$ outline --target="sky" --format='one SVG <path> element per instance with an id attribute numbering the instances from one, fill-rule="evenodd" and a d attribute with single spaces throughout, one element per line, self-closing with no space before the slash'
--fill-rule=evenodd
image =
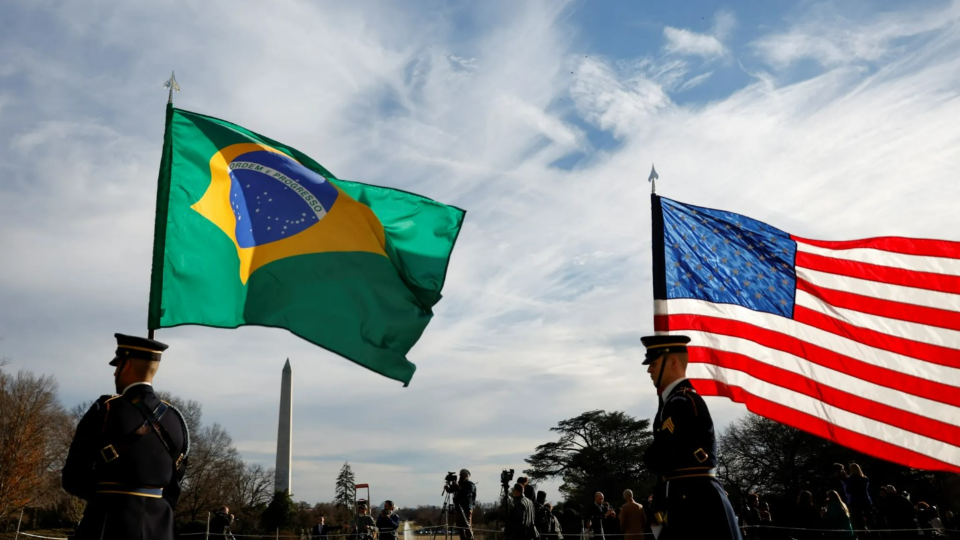
<path id="1" fill-rule="evenodd" d="M 960 240 L 960 1 L 751 2 L 489 1 L 350 2 L 178 0 L 132 2 L 3 0 L 4 30 L 0 35 L 0 352 L 11 368 L 56 375 L 67 407 L 112 391 L 113 332 L 145 335 L 156 189 L 166 98 L 162 85 L 174 68 L 183 91 L 174 97 L 177 107 L 226 119 L 303 151 L 341 178 L 408 190 L 468 210 L 433 321 L 408 357 L 419 367 L 408 389 L 278 329 L 181 327 L 156 331 L 168 345 L 155 386 L 203 404 L 203 422 L 224 425 L 245 460 L 274 465 L 281 370 L 288 357 L 293 369 L 293 498 L 310 502 L 332 500 L 335 474 L 348 459 L 359 482 L 370 482 L 375 502 L 388 497 L 403 506 L 440 503 L 444 473 L 468 467 L 484 502 L 497 499 L 501 468 L 519 469 L 559 421 L 593 409 L 620 410 L 645 419 L 656 413 L 656 396 L 642 366 L 640 337 L 653 331 L 648 173 L 655 162 L 660 194 L 680 201 L 742 213 L 802 237 L 837 240 L 889 235 Z M 744 407 L 721 398 L 706 399 L 720 429 L 746 414 Z M 557 482 L 548 482 L 548 499 L 558 500 Z"/>

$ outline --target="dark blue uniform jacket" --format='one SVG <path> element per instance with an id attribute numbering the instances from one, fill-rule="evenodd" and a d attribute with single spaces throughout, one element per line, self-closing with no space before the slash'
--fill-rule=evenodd
<path id="1" fill-rule="evenodd" d="M 180 495 L 180 482 L 186 469 L 189 437 L 183 418 L 175 408 L 161 402 L 150 385 L 131 386 L 122 396 L 103 396 L 95 402 L 80 421 L 62 473 L 62 485 L 67 492 L 89 501 L 75 538 L 120 539 L 173 539 L 173 509 Z M 166 445 L 157 432 L 157 428 L 141 413 L 141 407 L 159 416 L 159 423 L 169 436 Z"/>
<path id="2" fill-rule="evenodd" d="M 653 421 L 654 441 L 645 454 L 644 459 L 647 467 L 658 476 L 653 505 L 653 514 L 659 513 L 664 519 L 665 525 L 659 540 L 714 539 L 741 539 L 736 517 L 721 485 L 714 475 L 717 462 L 717 447 L 712 419 L 703 398 L 697 394 L 689 380 L 684 379 L 675 386 L 663 405 L 659 415 Z"/>

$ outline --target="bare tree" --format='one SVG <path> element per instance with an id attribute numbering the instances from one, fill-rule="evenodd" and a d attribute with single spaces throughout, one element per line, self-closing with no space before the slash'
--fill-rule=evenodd
<path id="1" fill-rule="evenodd" d="M 157 391 L 156 393 L 158 398 L 171 404 L 181 413 L 191 433 L 197 432 L 201 429 L 202 405 L 198 402 L 194 400 L 185 400 L 167 391 Z"/>
<path id="2" fill-rule="evenodd" d="M 731 424 L 718 440 L 718 475 L 726 488 L 736 500 L 748 492 L 771 493 L 791 493 L 808 480 L 819 477 L 823 472 L 819 470 L 818 455 L 827 452 L 827 442 L 807 433 L 756 415 L 748 415 Z"/>
<path id="3" fill-rule="evenodd" d="M 273 468 L 265 468 L 259 464 L 248 464 L 236 470 L 228 485 L 227 500 L 231 508 L 235 508 L 240 512 L 245 513 L 259 509 L 269 503 L 274 491 L 275 472 Z"/>
<path id="4" fill-rule="evenodd" d="M 216 423 L 211 426 L 202 428 L 192 436 L 191 449 L 177 513 L 191 520 L 196 520 L 205 515 L 207 511 L 226 503 L 229 491 L 230 481 L 244 466 L 238 452 L 233 446 L 232 439 L 223 427 Z"/>
<path id="5" fill-rule="evenodd" d="M 0 362 L 0 520 L 18 508 L 30 505 L 51 505 L 56 503 L 57 491 L 49 489 L 59 484 L 59 467 L 65 455 L 63 430 L 68 421 L 66 413 L 57 398 L 57 383 L 52 376 L 36 376 L 29 372 L 21 371 L 14 376 L 4 370 L 5 362 Z"/>

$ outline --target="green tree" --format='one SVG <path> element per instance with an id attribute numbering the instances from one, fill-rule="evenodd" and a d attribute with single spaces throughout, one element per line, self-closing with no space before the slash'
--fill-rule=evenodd
<path id="1" fill-rule="evenodd" d="M 594 410 L 560 422 L 550 430 L 560 435 L 560 440 L 537 446 L 535 454 L 525 460 L 531 467 L 524 472 L 534 481 L 560 478 L 563 482 L 559 489 L 568 501 L 575 501 L 582 504 L 591 501 L 595 491 L 602 491 L 610 501 L 618 501 L 623 490 L 629 488 L 640 493 L 652 488 L 653 480 L 641 459 L 645 450 L 653 442 L 647 419 L 636 419 L 620 411 L 610 412 Z"/>
<path id="2" fill-rule="evenodd" d="M 264 530 L 268 532 L 279 530 L 291 530 L 297 526 L 298 520 L 298 507 L 293 501 L 290 493 L 288 491 L 278 492 L 274 493 L 273 498 L 261 515 L 261 522 Z"/>
<path id="3" fill-rule="evenodd" d="M 355 476 L 348 462 L 345 462 L 337 476 L 335 488 L 335 501 L 338 508 L 351 512 L 354 504 L 355 494 Z"/>

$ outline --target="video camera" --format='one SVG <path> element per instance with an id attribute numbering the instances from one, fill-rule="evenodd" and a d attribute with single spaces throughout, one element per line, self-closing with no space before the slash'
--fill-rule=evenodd
<path id="1" fill-rule="evenodd" d="M 503 469 L 501 473 L 500 481 L 503 486 L 509 486 L 510 482 L 514 479 L 514 469 Z"/>
<path id="2" fill-rule="evenodd" d="M 459 489 L 458 480 L 458 476 L 456 472 L 449 471 L 444 478 L 445 482 L 442 493 L 456 493 Z"/>

